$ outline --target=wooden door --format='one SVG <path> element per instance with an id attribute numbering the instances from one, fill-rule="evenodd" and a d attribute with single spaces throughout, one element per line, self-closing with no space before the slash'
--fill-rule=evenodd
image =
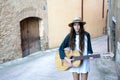
<path id="1" fill-rule="evenodd" d="M 21 29 L 21 44 L 23 57 L 24 57 L 32 53 L 36 52 L 40 50 L 40 44 L 39 29 L 39 19 L 37 18 L 28 18 L 26 19 L 20 22 L 22 23 L 20 23 Z"/>

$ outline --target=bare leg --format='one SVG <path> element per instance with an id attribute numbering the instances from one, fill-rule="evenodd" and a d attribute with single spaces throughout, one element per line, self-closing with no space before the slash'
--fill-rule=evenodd
<path id="1" fill-rule="evenodd" d="M 88 76 L 88 73 L 81 73 L 81 80 L 87 80 Z"/>
<path id="2" fill-rule="evenodd" d="M 79 74 L 75 72 L 72 73 L 73 75 L 74 80 L 79 80 Z"/>

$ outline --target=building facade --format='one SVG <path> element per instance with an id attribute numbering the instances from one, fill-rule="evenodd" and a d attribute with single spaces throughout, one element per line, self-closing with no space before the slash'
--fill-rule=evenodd
<path id="1" fill-rule="evenodd" d="M 24 57 L 35 52 L 48 48 L 48 39 L 46 33 L 48 29 L 48 23 L 47 8 L 47 4 L 46 0 L 11 0 L 0 0 L 0 63 L 15 59 L 17 58 Z"/>
<path id="2" fill-rule="evenodd" d="M 90 33 L 92 38 L 96 38 L 97 37 L 102 36 L 106 33 L 106 29 L 107 12 L 108 5 L 107 0 L 91 0 L 93 1 L 89 0 L 47 0 L 48 6 L 48 17 L 49 27 L 48 31 L 49 30 L 48 34 L 49 40 L 49 47 L 52 48 L 60 45 L 61 42 L 69 32 L 70 31 L 70 27 L 69 29 L 68 24 L 72 21 L 74 17 L 79 17 L 83 18 L 84 21 L 86 21 L 85 30 L 89 32 Z M 52 33 L 53 32 L 55 33 Z"/>

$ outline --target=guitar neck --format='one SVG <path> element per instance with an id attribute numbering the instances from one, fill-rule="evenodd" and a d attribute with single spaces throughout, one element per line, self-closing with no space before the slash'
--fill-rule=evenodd
<path id="1" fill-rule="evenodd" d="M 95 54 L 91 55 L 86 55 L 74 57 L 76 61 L 77 60 L 88 59 L 91 57 L 96 58 L 100 58 L 100 54 Z"/>

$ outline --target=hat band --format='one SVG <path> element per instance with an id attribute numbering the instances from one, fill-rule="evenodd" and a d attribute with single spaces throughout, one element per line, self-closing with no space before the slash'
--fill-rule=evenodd
<path id="1" fill-rule="evenodd" d="M 72 21 L 75 22 L 81 22 L 83 21 L 77 20 Z"/>

